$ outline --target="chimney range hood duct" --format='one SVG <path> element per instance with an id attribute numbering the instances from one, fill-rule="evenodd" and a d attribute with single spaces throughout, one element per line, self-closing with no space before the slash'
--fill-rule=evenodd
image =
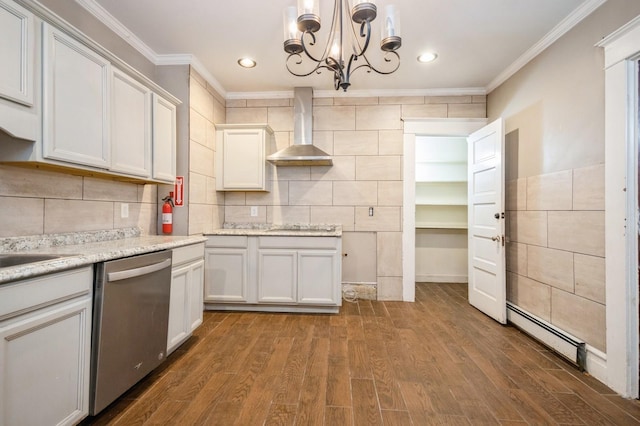
<path id="1" fill-rule="evenodd" d="M 313 114 L 312 106 L 313 104 L 312 88 L 308 87 L 302 88 L 294 88 L 294 144 L 267 157 L 268 161 L 277 166 L 333 166 L 332 157 L 328 154 L 312 144 L 312 138 L 313 130 L 312 126 Z"/>

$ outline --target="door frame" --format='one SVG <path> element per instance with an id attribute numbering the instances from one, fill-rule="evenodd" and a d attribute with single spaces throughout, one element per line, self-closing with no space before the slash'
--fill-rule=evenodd
<path id="1" fill-rule="evenodd" d="M 605 220 L 606 236 L 605 240 L 606 294 L 606 384 L 622 396 L 635 398 L 639 397 L 638 270 L 638 163 L 638 79 L 639 75 L 637 62 L 640 57 L 640 15 L 602 40 L 597 46 L 604 48 L 605 62 Z"/>
<path id="2" fill-rule="evenodd" d="M 430 136 L 452 136 L 467 137 L 475 131 L 485 126 L 489 120 L 485 118 L 469 118 L 465 119 L 451 118 L 404 118 L 403 159 L 403 218 L 402 235 L 403 255 L 402 259 L 403 275 L 403 301 L 410 302 L 415 301 L 415 144 L 417 135 Z"/>

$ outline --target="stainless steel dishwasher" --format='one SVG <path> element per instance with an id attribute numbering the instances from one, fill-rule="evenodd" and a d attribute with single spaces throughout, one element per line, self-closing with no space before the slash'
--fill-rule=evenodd
<path id="1" fill-rule="evenodd" d="M 95 283 L 92 346 L 90 410 L 91 416 L 97 414 L 160 364 L 166 355 L 172 257 L 169 250 L 100 263 L 97 267 Z"/>

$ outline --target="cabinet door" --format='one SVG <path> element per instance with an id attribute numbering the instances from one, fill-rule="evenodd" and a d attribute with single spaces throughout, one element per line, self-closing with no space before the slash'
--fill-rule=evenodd
<path id="1" fill-rule="evenodd" d="M 0 48 L 0 58 L 2 58 L 2 65 L 0 69 L 0 97 L 29 106 L 33 105 L 34 43 L 34 17 L 29 11 L 9 0 L 0 0 Z"/>
<path id="2" fill-rule="evenodd" d="M 152 153 L 153 161 L 153 178 L 159 180 L 172 183 L 175 181 L 176 171 L 176 109 L 175 105 L 154 93 L 153 95 L 153 124 Z"/>
<path id="3" fill-rule="evenodd" d="M 109 117 L 110 65 L 108 61 L 70 37 L 46 24 L 43 25 L 45 36 L 43 58 L 43 157 L 51 159 L 108 169 L 110 162 L 109 135 Z"/>
<path id="4" fill-rule="evenodd" d="M 111 126 L 111 170 L 147 178 L 151 177 L 151 93 L 149 89 L 118 70 L 114 68 L 112 81 Z"/>
<path id="5" fill-rule="evenodd" d="M 189 289 L 188 290 L 189 297 L 188 324 L 189 331 L 192 332 L 203 323 L 203 315 L 204 303 L 203 298 L 204 292 L 203 288 L 204 276 L 204 260 L 200 260 L 200 261 L 193 263 L 189 266 L 190 270 L 190 279 L 188 282 Z"/>
<path id="6" fill-rule="evenodd" d="M 171 289 L 170 294 L 169 313 L 167 343 L 167 354 L 171 353 L 187 336 L 190 333 L 188 321 L 189 303 L 188 297 L 189 283 L 191 272 L 189 265 L 172 269 Z"/>
<path id="7" fill-rule="evenodd" d="M 324 250 L 320 251 L 302 250 L 298 254 L 298 291 L 299 293 L 298 302 L 302 304 L 313 304 L 336 305 L 340 300 L 340 278 L 338 262 L 339 258 L 336 251 L 330 251 Z"/>
<path id="8" fill-rule="evenodd" d="M 205 250 L 206 280 L 204 284 L 204 301 L 232 302 L 247 302 L 248 255 L 247 249 L 215 248 L 209 248 Z"/>
<path id="9" fill-rule="evenodd" d="M 223 131 L 222 150 L 222 163 L 223 161 L 221 181 L 224 189 L 256 189 L 263 190 L 265 187 L 264 175 L 265 165 L 265 142 L 264 144 L 265 132 L 263 129 L 228 129 Z"/>
<path id="10" fill-rule="evenodd" d="M 0 323 L 0 407 L 0 425 L 37 425 L 76 424 L 88 414 L 89 362 L 91 331 L 91 297 L 87 297 L 56 305 Z"/>
<path id="11" fill-rule="evenodd" d="M 297 281 L 297 252 L 292 250 L 258 250 L 258 302 L 263 303 L 286 303 L 284 304 L 296 303 L 297 299 L 296 283 Z"/>

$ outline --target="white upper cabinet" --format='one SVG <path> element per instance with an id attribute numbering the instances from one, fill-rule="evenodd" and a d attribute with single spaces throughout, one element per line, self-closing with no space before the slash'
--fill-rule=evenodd
<path id="1" fill-rule="evenodd" d="M 111 124 L 111 171 L 126 173 L 146 178 L 151 177 L 151 90 L 114 67 L 112 81 Z"/>
<path id="2" fill-rule="evenodd" d="M 265 125 L 218 125 L 216 141 L 220 141 L 219 150 L 216 156 L 216 190 L 221 191 L 269 191 L 271 183 L 272 165 L 266 161 L 266 157 L 272 153 L 275 144 L 273 132 L 269 126 Z"/>
<path id="3" fill-rule="evenodd" d="M 43 58 L 43 157 L 78 164 L 106 168 L 110 167 L 109 132 L 109 111 L 111 67 L 109 61 L 70 37 L 47 24 L 43 24 L 44 31 Z"/>
<path id="4" fill-rule="evenodd" d="M 2 61 L 0 68 L 0 129 L 18 138 L 30 140 L 35 140 L 38 136 L 38 117 L 34 107 L 35 55 L 35 28 L 34 17 L 32 13 L 10 0 L 0 0 L 0 57 Z"/>
<path id="5" fill-rule="evenodd" d="M 153 178 L 157 180 L 173 183 L 175 181 L 176 171 L 176 106 L 172 103 L 158 95 L 154 93 L 153 98 Z"/>

